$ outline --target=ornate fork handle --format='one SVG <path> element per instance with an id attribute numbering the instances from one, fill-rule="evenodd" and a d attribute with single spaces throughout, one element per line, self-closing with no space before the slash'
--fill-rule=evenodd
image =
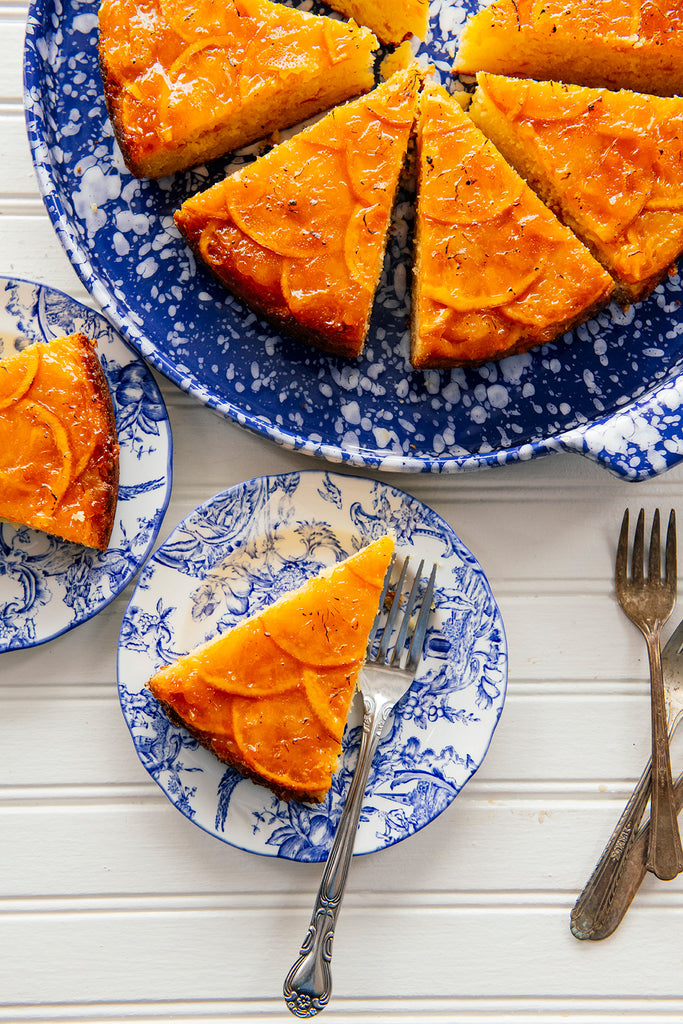
<path id="1" fill-rule="evenodd" d="M 385 724 L 394 702 L 374 699 L 364 694 L 364 717 L 362 738 L 357 763 L 331 851 L 329 855 L 317 895 L 307 935 L 301 947 L 299 956 L 286 977 L 283 989 L 286 1004 L 291 1013 L 299 1017 L 312 1017 L 325 1008 L 331 996 L 332 984 L 330 966 L 335 927 L 344 893 L 369 772 Z"/>
<path id="2" fill-rule="evenodd" d="M 579 939 L 590 939 L 600 930 L 609 911 L 635 839 L 650 796 L 651 788 L 651 760 L 647 765 L 620 817 L 586 886 L 575 904 L 570 916 L 570 925 L 573 935 Z"/>
<path id="3" fill-rule="evenodd" d="M 666 881 L 672 879 L 683 869 L 683 849 L 678 828 L 676 804 L 672 779 L 665 693 L 663 679 L 658 629 L 643 631 L 647 643 L 651 676 L 652 714 L 652 792 L 650 826 L 647 860 L 647 868 Z"/>

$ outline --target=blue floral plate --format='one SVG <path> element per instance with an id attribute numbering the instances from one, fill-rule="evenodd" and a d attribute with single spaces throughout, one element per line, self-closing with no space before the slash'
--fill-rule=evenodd
<path id="1" fill-rule="evenodd" d="M 94 339 L 114 404 L 120 450 L 120 480 L 116 519 L 107 551 L 103 553 L 29 529 L 0 522 L 0 652 L 31 647 L 54 638 L 95 615 L 115 598 L 141 568 L 156 538 L 170 497 L 172 444 L 170 428 L 163 400 L 149 369 L 102 316 L 55 289 L 30 281 L 0 277 L 0 357 L 33 344 L 79 331 Z"/>
<path id="2" fill-rule="evenodd" d="M 125 168 L 108 121 L 97 62 L 97 0 L 31 0 L 25 43 L 25 100 L 28 137 L 45 205 L 60 239 L 82 281 L 120 332 L 156 367 L 187 392 L 238 423 L 281 444 L 329 459 L 388 470 L 451 472 L 520 461 L 558 451 L 580 452 L 628 479 L 642 479 L 667 470 L 683 457 L 681 438 L 683 319 L 681 279 L 672 276 L 648 301 L 624 313 L 615 306 L 554 344 L 474 370 L 412 371 L 408 361 L 411 195 L 401 195 L 365 355 L 357 361 L 339 361 L 280 336 L 224 291 L 195 260 L 174 226 L 173 214 L 185 199 L 252 158 L 257 146 L 193 171 L 157 181 L 133 179 Z M 478 8 L 479 0 L 430 0 L 430 33 L 418 56 L 433 65 L 444 84 L 454 87 L 450 72 L 456 41 L 469 12 Z M 325 6 L 306 0 L 304 6 L 320 13 Z"/>
<path id="3" fill-rule="evenodd" d="M 326 859 L 352 774 L 360 737 L 360 709 L 353 709 L 344 736 L 342 762 L 325 803 L 318 806 L 281 802 L 270 793 L 221 763 L 181 729 L 173 726 L 145 686 L 155 670 L 303 583 L 305 579 L 387 532 L 395 537 L 399 555 L 412 554 L 438 563 L 434 616 L 417 679 L 395 709 L 372 768 L 355 853 L 378 851 L 415 833 L 444 811 L 482 762 L 503 707 L 507 680 L 507 649 L 502 619 L 481 567 L 446 522 L 433 511 L 403 491 L 366 479 L 312 471 L 253 479 L 217 495 L 192 512 L 159 547 L 142 573 L 123 619 L 118 651 L 118 682 L 121 706 L 141 762 L 179 811 L 214 836 L 246 851 L 303 861 Z"/>

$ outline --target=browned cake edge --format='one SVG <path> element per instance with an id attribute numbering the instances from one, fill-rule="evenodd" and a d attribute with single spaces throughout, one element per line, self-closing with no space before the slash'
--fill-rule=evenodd
<path id="1" fill-rule="evenodd" d="M 106 436 L 102 458 L 100 462 L 104 470 L 102 477 L 105 487 L 105 500 L 100 513 L 92 522 L 95 529 L 95 540 L 92 545 L 103 551 L 107 548 L 114 525 L 118 497 L 119 475 L 119 448 L 114 408 L 107 380 L 98 357 L 95 344 L 85 335 L 80 332 L 70 336 L 70 340 L 78 348 L 85 376 L 89 381 L 95 400 L 103 411 L 106 421 Z"/>
<path id="2" fill-rule="evenodd" d="M 237 771 L 241 776 L 267 789 L 274 794 L 277 798 L 286 802 L 291 801 L 318 804 L 323 803 L 329 790 L 329 786 L 323 790 L 307 791 L 296 790 L 280 785 L 273 781 L 265 778 L 240 758 L 218 755 L 212 745 L 210 733 L 195 728 L 182 719 L 169 704 L 155 693 L 153 687 L 148 683 L 148 688 L 161 708 L 173 725 L 184 730 L 204 748 L 210 752 L 218 761 Z"/>

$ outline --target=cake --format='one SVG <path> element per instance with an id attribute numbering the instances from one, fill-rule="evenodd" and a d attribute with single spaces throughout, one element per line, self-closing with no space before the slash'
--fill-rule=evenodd
<path id="1" fill-rule="evenodd" d="M 479 365 L 550 341 L 592 315 L 607 302 L 613 291 L 613 281 L 571 231 L 561 224 L 466 115 L 459 103 L 439 87 L 430 86 L 421 95 L 417 137 L 418 185 L 413 278 L 410 362 L 416 367 L 442 368 Z"/>
<path id="2" fill-rule="evenodd" d="M 284 799 L 320 803 L 327 794 L 340 757 L 342 735 L 391 562 L 395 543 L 385 535 L 280 599 L 155 673 L 147 685 L 173 722 L 185 728 L 216 757 Z"/>
<path id="3" fill-rule="evenodd" d="M 118 449 L 115 420 L 110 393 L 93 342 L 78 332 L 67 337 L 33 344 L 0 360 L 0 518 L 43 531 L 60 538 L 102 550 L 107 548 L 114 521 L 118 488 Z"/>
<path id="4" fill-rule="evenodd" d="M 575 0 L 571 4 L 564 0 L 495 0 L 491 4 L 469 19 L 464 30 L 454 64 L 455 73 L 473 74 L 480 70 L 509 75 L 616 89 L 622 88 L 668 96 L 683 93 L 683 8 L 678 0 Z"/>
<path id="5" fill-rule="evenodd" d="M 218 5 L 209 0 L 102 0 L 99 12 L 99 61 L 110 120 L 125 162 L 134 176 L 156 178 L 204 163 L 260 139 L 373 88 L 373 54 L 378 42 L 369 29 L 293 9 L 269 0 L 224 0 Z"/>
<path id="6" fill-rule="evenodd" d="M 185 239 L 215 276 L 231 291 L 282 332 L 288 333 L 337 356 L 354 357 L 361 353 L 381 271 L 393 204 L 414 120 L 420 77 L 415 68 L 398 72 L 367 95 L 342 106 L 204 192 L 187 199 L 174 218 Z"/>
<path id="7" fill-rule="evenodd" d="M 469 111 L 473 119 L 560 218 L 577 233 L 616 281 L 618 300 L 625 305 L 645 298 L 675 263 L 683 248 L 683 99 L 509 78 L 482 73 Z"/>
<path id="8" fill-rule="evenodd" d="M 422 40 L 427 36 L 429 0 L 353 0 L 328 0 L 330 6 L 358 23 L 371 29 L 383 44 L 397 44 L 408 37 L 413 35 Z"/>

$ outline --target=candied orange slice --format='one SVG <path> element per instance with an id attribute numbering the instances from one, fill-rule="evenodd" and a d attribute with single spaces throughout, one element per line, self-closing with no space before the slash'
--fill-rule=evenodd
<path id="1" fill-rule="evenodd" d="M 339 747 L 312 710 L 305 692 L 296 692 L 264 698 L 257 702 L 237 697 L 233 704 L 233 726 L 236 743 L 247 767 L 267 784 L 284 788 L 293 793 L 305 794 L 325 789 L 338 761 Z"/>
<path id="2" fill-rule="evenodd" d="M 242 632 L 231 631 L 212 644 L 208 658 L 198 658 L 197 672 L 206 682 L 217 689 L 238 695 L 254 697 L 287 691 L 299 685 L 304 671 L 301 663 L 287 654 L 274 642 L 262 620 L 257 618 L 244 623 Z"/>
<path id="3" fill-rule="evenodd" d="M 491 276 L 496 283 L 492 285 L 483 280 L 479 290 L 471 286 L 470 274 L 472 270 L 462 276 L 461 281 L 451 282 L 450 286 L 429 285 L 424 288 L 424 296 L 459 312 L 466 312 L 500 306 L 515 299 L 526 292 L 534 281 L 540 277 L 540 269 L 531 270 L 524 276 L 520 277 L 516 272 L 512 263 L 491 270 Z"/>
<path id="4" fill-rule="evenodd" d="M 106 381 L 92 343 L 83 334 L 33 344 L 19 354 L 0 360 L 0 379 L 13 394 L 3 394 L 0 406 L 0 517 L 70 540 L 105 550 L 113 527 L 118 485 L 118 450 L 114 414 Z"/>
<path id="5" fill-rule="evenodd" d="M 303 668 L 303 683 L 309 703 L 329 734 L 339 742 L 341 741 L 348 715 L 350 700 L 355 688 L 355 673 L 345 666 L 322 669 Z"/>
<path id="6" fill-rule="evenodd" d="M 256 281 L 262 293 L 279 293 L 282 270 L 282 257 L 272 251 L 261 246 L 243 233 L 233 223 L 216 221 L 200 233 L 198 247 L 200 255 L 209 267 L 214 265 L 220 267 L 228 256 L 232 259 L 237 276 Z"/>
<path id="7" fill-rule="evenodd" d="M 24 398 L 15 414 L 3 424 L 3 433 L 8 432 L 0 453 L 0 478 L 5 486 L 12 486 L 30 490 L 35 486 L 35 481 L 26 472 L 26 465 L 42 463 L 44 467 L 45 485 L 57 503 L 62 498 L 71 480 L 73 457 L 67 432 L 57 415 L 37 402 Z M 18 450 L 20 454 L 18 460 L 15 454 Z"/>
<path id="8" fill-rule="evenodd" d="M 358 208 L 350 218 L 347 227 L 344 243 L 344 256 L 349 276 L 365 289 L 367 281 L 376 279 L 381 269 L 378 264 L 381 255 L 371 243 L 372 237 L 383 232 L 385 225 L 385 214 L 381 206 L 376 205 L 370 208 Z"/>
<path id="9" fill-rule="evenodd" d="M 348 204 L 348 193 L 344 186 L 343 154 L 330 153 L 326 158 L 326 175 L 321 181 L 319 150 L 302 140 L 299 146 L 299 160 L 294 168 L 290 167 L 289 153 L 281 146 L 272 152 L 267 177 L 245 172 L 236 176 L 235 187 L 225 191 L 227 209 L 238 228 L 257 243 L 286 257 L 305 257 L 322 251 L 333 252 L 341 249 L 343 242 L 342 225 L 337 216 L 321 218 L 320 211 L 338 211 L 342 217 Z"/>
<path id="10" fill-rule="evenodd" d="M 328 788 L 339 754 L 342 734 L 394 546 L 393 541 L 386 535 L 239 624 L 231 630 L 159 670 L 147 684 L 154 696 L 214 754 L 287 798 L 321 800 Z"/>
<path id="11" fill-rule="evenodd" d="M 460 163 L 453 167 L 442 167 L 438 173 L 438 181 L 430 175 L 429 156 L 425 156 L 428 164 L 422 186 L 422 199 L 424 215 L 447 224 L 476 224 L 496 218 L 517 203 L 525 184 L 520 178 L 510 175 L 490 145 L 483 142 L 471 148 L 461 145 L 457 137 L 452 140 L 453 150 L 458 152 Z M 432 135 L 425 144 L 440 147 L 446 144 L 444 138 Z M 469 174 L 463 177 L 460 164 L 468 164 Z"/>
<path id="12" fill-rule="evenodd" d="M 26 355 L 23 359 L 8 357 L 0 361 L 0 409 L 7 408 L 23 397 L 29 389 L 35 377 L 40 361 L 40 350 L 38 346 L 34 345 L 25 350 Z"/>
<path id="13" fill-rule="evenodd" d="M 368 604 L 368 590 L 375 589 L 359 586 L 350 589 L 346 578 L 339 576 L 312 580 L 299 600 L 294 615 L 289 609 L 287 615 L 281 615 L 274 608 L 268 622 L 270 634 L 276 645 L 306 665 L 326 667 L 348 665 L 364 657 L 366 638 L 378 609 Z"/>

